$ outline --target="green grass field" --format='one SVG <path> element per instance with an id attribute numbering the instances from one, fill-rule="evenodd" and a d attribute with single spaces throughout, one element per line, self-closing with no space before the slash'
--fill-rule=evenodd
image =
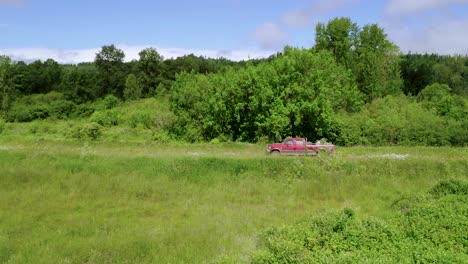
<path id="1" fill-rule="evenodd" d="M 270 227 L 294 224 L 311 215 L 335 209 L 350 208 L 360 217 L 374 216 L 384 219 L 392 216 L 391 203 L 402 197 L 425 192 L 441 180 L 452 179 L 468 181 L 468 150 L 464 148 L 390 147 L 375 148 L 369 147 L 337 148 L 337 155 L 312 157 L 270 157 L 265 155 L 264 145 L 230 143 L 189 145 L 180 143 L 159 144 L 63 141 L 16 139 L 5 137 L 0 139 L 0 263 L 213 263 L 228 259 L 233 262 L 248 263 L 254 251 L 258 248 L 259 234 Z"/>

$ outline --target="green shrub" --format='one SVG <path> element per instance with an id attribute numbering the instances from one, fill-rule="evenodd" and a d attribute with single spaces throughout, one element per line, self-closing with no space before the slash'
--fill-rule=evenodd
<path id="1" fill-rule="evenodd" d="M 460 181 L 458 180 L 452 180 L 454 179 L 450 180 L 442 181 L 432 188 L 429 192 L 431 194 L 435 196 L 435 197 L 439 197 L 447 195 L 467 195 L 468 197 L 468 184 Z"/>
<path id="2" fill-rule="evenodd" d="M 43 95 L 41 94 L 37 95 L 38 101 L 42 101 L 43 103 L 48 104 L 52 103 L 56 101 L 64 101 L 65 99 L 65 98 L 64 94 L 61 93 L 56 91 L 52 91 L 48 93 Z"/>
<path id="3" fill-rule="evenodd" d="M 393 206 L 396 211 L 393 218 L 383 220 L 376 218 L 357 218 L 353 210 L 345 209 L 340 212 L 331 212 L 320 215 L 315 215 L 295 225 L 271 228 L 262 233 L 260 240 L 259 249 L 253 254 L 252 263 L 427 263 L 464 263 L 468 262 L 467 242 L 466 238 L 468 203 L 468 184 L 458 181 L 450 180 L 440 182 L 425 195 L 413 196 L 396 201 Z"/>
<path id="4" fill-rule="evenodd" d="M 100 138 L 102 136 L 102 132 L 101 128 L 98 124 L 94 123 L 89 123 L 84 125 L 81 131 L 84 136 L 92 140 L 96 140 Z"/>
<path id="5" fill-rule="evenodd" d="M 171 141 L 171 138 L 168 132 L 164 130 L 158 130 L 154 131 L 152 136 L 152 140 L 159 143 L 166 143 Z"/>
<path id="6" fill-rule="evenodd" d="M 109 127 L 112 126 L 118 125 L 119 121 L 119 116 L 117 111 L 113 109 L 102 111 L 97 111 L 92 114 L 90 118 L 90 122 L 95 122 L 103 126 Z"/>
<path id="7" fill-rule="evenodd" d="M 92 115 L 96 110 L 96 108 L 95 104 L 89 103 L 84 103 L 77 105 L 74 109 L 74 110 L 70 115 L 71 118 L 77 118 L 88 117 Z"/>
<path id="8" fill-rule="evenodd" d="M 448 117 L 440 116 L 425 108 L 419 103 L 413 102 L 405 96 L 388 96 L 384 98 L 375 100 L 359 113 L 350 114 L 341 112 L 338 116 L 337 134 L 336 143 L 342 145 L 364 145 L 368 144 L 375 145 L 419 145 L 434 146 L 463 145 L 467 143 L 466 126 L 462 121 L 457 121 Z"/>
<path id="9" fill-rule="evenodd" d="M 63 94 L 58 92 L 53 91 L 46 94 L 33 94 L 20 98 L 13 103 L 6 115 L 8 122 L 29 122 L 38 119 L 44 119 L 52 116 L 56 118 L 61 119 L 68 117 L 73 112 L 75 105 L 70 101 L 65 100 Z"/>
<path id="10" fill-rule="evenodd" d="M 35 115 L 37 116 L 41 112 L 37 112 L 32 109 L 29 105 L 18 104 L 14 104 L 10 110 L 7 113 L 6 117 L 8 122 L 27 122 L 31 121 L 35 119 Z M 35 112 L 35 114 L 32 113 Z"/>
<path id="11" fill-rule="evenodd" d="M 128 125 L 132 128 L 134 128 L 138 126 L 139 125 L 145 128 L 150 128 L 152 125 L 152 118 L 149 112 L 147 111 L 143 111 L 141 112 L 137 112 L 130 115 L 127 121 Z"/>
<path id="12" fill-rule="evenodd" d="M 448 126 L 448 130 L 450 131 L 449 137 L 450 135 L 450 141 L 451 145 L 456 146 L 467 146 L 468 142 L 468 132 L 467 134 L 468 128 L 468 120 L 463 120 L 465 121 L 450 121 Z"/>
<path id="13" fill-rule="evenodd" d="M 116 96 L 112 95 L 107 95 L 102 101 L 102 103 L 105 109 L 111 109 L 117 106 L 119 102 L 119 100 Z"/>
<path id="14" fill-rule="evenodd" d="M 4 131 L 6 126 L 5 121 L 4 119 L 0 118 L 0 134 Z"/>
<path id="15" fill-rule="evenodd" d="M 78 126 L 72 127 L 69 131 L 67 136 L 77 139 L 83 139 L 96 140 L 100 139 L 102 135 L 102 131 L 101 126 L 96 123 L 87 123 L 82 126 Z"/>
<path id="16" fill-rule="evenodd" d="M 76 106 L 73 102 L 66 100 L 58 100 L 50 103 L 49 108 L 49 112 L 50 116 L 60 119 L 68 118 L 74 111 Z"/>

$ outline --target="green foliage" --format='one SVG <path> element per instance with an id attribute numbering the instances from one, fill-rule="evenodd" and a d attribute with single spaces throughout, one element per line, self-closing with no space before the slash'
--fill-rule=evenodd
<path id="1" fill-rule="evenodd" d="M 384 97 L 388 95 L 395 95 L 400 93 L 403 82 L 400 77 L 399 56 L 399 48 L 387 39 L 387 35 L 385 34 L 383 29 L 374 24 L 363 26 L 363 28 L 359 33 L 359 44 L 356 48 L 357 55 L 355 63 L 358 65 L 354 69 L 357 79 L 358 86 L 362 93 L 366 95 L 368 103 L 374 99 Z"/>
<path id="2" fill-rule="evenodd" d="M 335 59 L 339 64 L 344 65 L 347 69 L 352 71 L 357 85 L 367 102 L 369 102 L 376 98 L 397 94 L 401 91 L 402 81 L 400 77 L 399 52 L 399 48 L 386 38 L 387 36 L 382 28 L 375 24 L 366 25 L 361 29 L 348 18 L 336 18 L 331 20 L 325 25 L 321 23 L 317 24 L 316 29 L 316 44 L 314 49 L 319 50 L 327 50 L 333 53 Z"/>
<path id="3" fill-rule="evenodd" d="M 151 128 L 153 124 L 152 121 L 153 121 L 151 117 L 149 112 L 142 112 L 144 111 L 141 112 L 132 114 L 127 121 L 130 127 L 134 128 L 140 126 L 144 127 L 145 128 Z"/>
<path id="4" fill-rule="evenodd" d="M 171 141 L 172 141 L 172 139 L 170 135 L 167 131 L 163 130 L 155 130 L 152 135 L 152 140 L 159 143 L 167 143 Z"/>
<path id="5" fill-rule="evenodd" d="M 462 263 L 468 261 L 468 255 L 466 249 L 466 236 L 464 231 L 468 226 L 466 219 L 466 213 L 468 209 L 468 184 L 452 180 L 439 183 L 429 192 L 437 196 L 414 196 L 408 199 L 401 199 L 394 203 L 393 207 L 397 212 L 393 218 L 383 220 L 376 218 L 358 219 L 352 209 L 312 216 L 296 225 L 270 228 L 262 234 L 260 248 L 251 259 L 253 263 L 367 263 L 384 262 L 388 263 L 427 262 Z"/>
<path id="6" fill-rule="evenodd" d="M 63 68 L 56 62 L 52 59 L 48 59 L 43 62 L 39 60 L 33 62 L 29 64 L 22 66 L 19 70 L 22 75 L 21 82 L 21 86 L 25 95 L 36 94 L 45 94 L 57 90 L 62 80 L 62 72 Z"/>
<path id="7" fill-rule="evenodd" d="M 322 50 L 331 50 L 337 62 L 349 66 L 354 62 L 354 55 L 352 51 L 358 44 L 359 32 L 359 28 L 357 24 L 352 22 L 350 18 L 334 18 L 327 23 L 327 25 L 319 22 L 316 26 L 316 31 L 315 40 L 316 44 L 315 48 Z"/>
<path id="8" fill-rule="evenodd" d="M 119 115 L 117 111 L 113 109 L 109 109 L 109 110 L 100 111 L 96 111 L 91 115 L 90 120 L 90 121 L 106 127 L 115 126 L 119 124 L 119 119 L 120 119 Z"/>
<path id="9" fill-rule="evenodd" d="M 421 91 L 417 97 L 418 99 L 425 108 L 433 112 L 438 115 L 442 116 L 446 116 L 455 120 L 465 120 L 468 113 L 468 104 L 466 98 L 456 95 L 451 95 L 450 93 L 451 89 L 448 85 L 444 84 L 435 83 L 428 86 Z"/>
<path id="10" fill-rule="evenodd" d="M 388 205 L 399 197 L 419 194 L 442 179 L 466 179 L 466 150 L 462 148 L 408 147 L 340 148 L 336 156 L 308 158 L 301 157 L 277 158 L 264 156 L 264 146 L 243 143 L 193 144 L 174 142 L 162 144 L 145 141 L 136 143 L 106 142 L 108 131 L 119 127 L 107 128 L 94 124 L 104 133 L 98 142 L 83 138 L 78 141 L 62 140 L 44 140 L 38 137 L 15 137 L 11 134 L 32 124 L 9 124 L 0 138 L 0 202 L 0 262 L 67 263 L 105 262 L 120 263 L 213 263 L 248 263 L 257 245 L 259 231 L 274 226 L 283 226 L 287 229 L 299 221 L 315 223 L 308 216 L 332 219 L 332 223 L 323 222 L 323 241 L 340 242 L 336 250 L 348 247 L 343 233 L 355 244 L 357 238 L 366 238 L 361 245 L 360 241 L 353 248 L 361 248 L 382 241 L 387 245 L 386 238 L 372 235 L 398 234 L 390 222 L 396 210 Z M 413 243 L 408 250 L 413 249 L 415 262 L 464 263 L 448 251 Z M 328 263 L 356 262 L 385 262 L 412 263 L 413 259 L 405 258 L 405 248 L 401 248 L 402 257 L 392 255 L 386 260 L 371 254 L 345 252 Z M 370 154 L 382 154 L 386 153 L 410 154 L 409 159 L 365 158 Z M 82 127 L 83 123 L 36 121 L 39 126 L 48 126 L 51 131 L 60 123 Z M 325 215 L 322 210 L 338 210 L 335 217 Z M 134 130 L 118 130 L 121 137 Z M 331 249 L 335 243 L 323 245 L 324 249 Z M 353 213 L 349 210 L 343 213 L 343 207 L 352 208 Z M 334 254 L 324 250 L 324 256 Z M 135 106 L 132 101 L 125 107 Z M 356 235 L 351 231 L 363 231 Z"/>
<path id="11" fill-rule="evenodd" d="M 435 83 L 446 84 L 452 88 L 452 93 L 463 96 L 468 95 L 468 57 L 459 55 L 453 56 L 431 54 L 408 54 L 403 56 L 401 62 L 402 76 L 404 80 L 404 93 L 411 95 L 418 95 L 420 91 L 429 85 Z"/>
<path id="12" fill-rule="evenodd" d="M 463 125 L 465 121 L 457 121 L 446 119 L 426 109 L 420 104 L 414 102 L 403 96 L 388 96 L 382 99 L 376 100 L 364 108 L 361 112 L 352 114 L 341 113 L 339 119 L 337 143 L 343 145 L 359 145 L 363 144 L 380 145 L 396 144 L 411 145 L 431 145 L 435 146 L 450 145 L 463 145 L 467 143 L 466 138 L 462 131 L 466 125 Z"/>
<path id="13" fill-rule="evenodd" d="M 106 95 L 102 101 L 102 104 L 105 110 L 106 109 L 111 109 L 117 106 L 119 102 L 119 100 L 116 96 L 112 95 Z"/>
<path id="14" fill-rule="evenodd" d="M 407 198 L 397 201 L 394 205 L 399 211 L 399 217 L 396 223 L 412 243 L 418 245 L 414 251 L 419 253 L 418 259 L 437 262 L 442 257 L 448 257 L 458 263 L 466 262 L 468 255 L 466 248 L 467 243 L 465 230 L 468 226 L 466 219 L 466 213 L 468 209 L 468 197 L 467 193 L 468 186 L 466 183 L 452 180 L 441 182 L 430 191 L 431 196 L 426 195 Z M 423 252 L 432 252 L 436 254 L 426 254 Z"/>
<path id="15" fill-rule="evenodd" d="M 124 124 L 131 128 L 135 128 L 139 127 L 148 129 L 152 128 L 162 130 L 166 130 L 170 127 L 173 122 L 174 117 L 169 108 L 169 104 L 167 100 L 162 98 L 147 98 L 142 100 L 126 102 L 122 104 L 115 108 L 121 118 L 121 124 Z"/>
<path id="16" fill-rule="evenodd" d="M 95 104 L 91 103 L 83 103 L 76 106 L 73 113 L 69 116 L 72 118 L 87 118 L 91 116 L 96 110 L 99 107 Z"/>
<path id="17" fill-rule="evenodd" d="M 4 119 L 0 118 L 0 134 L 3 132 L 6 126 L 5 121 Z"/>
<path id="18" fill-rule="evenodd" d="M 73 102 L 65 100 L 60 100 L 52 102 L 49 106 L 49 112 L 50 116 L 55 117 L 59 119 L 63 119 L 69 117 L 74 111 L 76 106 Z"/>
<path id="19" fill-rule="evenodd" d="M 92 140 L 94 141 L 100 139 L 102 135 L 102 129 L 100 125 L 96 123 L 92 122 L 93 123 L 86 123 L 82 125 L 76 126 L 71 128 L 69 132 L 69 136 L 73 138 L 78 139 Z"/>
<path id="20" fill-rule="evenodd" d="M 19 79 L 23 76 L 17 72 L 17 66 L 13 63 L 9 57 L 5 56 L 0 56 L 0 108 L 1 112 L 6 111 L 10 108 L 12 103 L 19 94 L 18 88 L 20 88 L 19 83 Z"/>
<path id="21" fill-rule="evenodd" d="M 118 138 L 117 131 L 136 129 L 133 135 L 151 140 L 151 129 L 163 130 L 172 137 L 189 142 L 218 140 L 256 142 L 279 141 L 287 135 L 305 137 L 312 141 L 323 138 L 342 145 L 379 145 L 394 144 L 417 145 L 447 145 L 466 146 L 468 141 L 468 98 L 468 69 L 467 56 L 452 56 L 408 54 L 403 56 L 380 26 L 371 24 L 360 27 L 349 18 L 335 18 L 324 24 L 320 23 L 316 25 L 315 46 L 309 50 L 287 47 L 281 52 L 267 58 L 236 62 L 223 59 L 213 59 L 191 54 L 176 58 L 164 59 L 155 48 L 146 48 L 139 53 L 139 59 L 124 63 L 125 53 L 113 45 L 106 45 L 97 53 L 94 61 L 75 65 L 60 65 L 52 59 L 28 63 L 16 62 L 5 56 L 0 56 L 0 116 L 8 122 L 28 122 L 41 119 L 88 119 L 97 111 L 91 119 L 105 126 L 126 125 L 112 130 L 112 138 Z M 156 97 L 159 103 L 139 99 Z M 119 106 L 121 99 L 127 100 L 123 106 Z M 408 97 L 399 97 L 402 90 Z"/>
<path id="22" fill-rule="evenodd" d="M 441 181 L 428 192 L 438 198 L 448 195 L 462 195 L 467 196 L 468 194 L 468 184 L 464 182 L 457 180 L 451 179 L 449 180 Z"/>
<path id="23" fill-rule="evenodd" d="M 94 62 L 98 71 L 99 75 L 99 88 L 98 96 L 102 96 L 105 94 L 111 94 L 117 96 L 122 97 L 125 84 L 125 80 L 126 76 L 124 69 L 124 61 L 125 55 L 123 51 L 117 48 L 113 45 L 104 45 L 101 49 L 96 55 Z"/>
<path id="24" fill-rule="evenodd" d="M 9 109 L 6 115 L 7 122 L 27 122 L 39 119 L 44 119 L 50 117 L 61 119 L 67 118 L 72 115 L 75 109 L 75 104 L 72 102 L 64 99 L 64 95 L 58 92 L 53 91 L 46 94 L 35 94 L 23 97 L 15 101 L 12 105 L 11 109 Z"/>
<path id="25" fill-rule="evenodd" d="M 142 89 L 138 81 L 137 77 L 133 74 L 129 74 L 127 77 L 125 84 L 125 88 L 123 92 L 124 99 L 127 100 L 133 100 L 138 99 L 142 97 Z"/>
<path id="26" fill-rule="evenodd" d="M 139 54 L 138 68 L 141 74 L 140 75 L 138 81 L 141 87 L 139 87 L 141 95 L 148 97 L 160 93 L 164 84 L 163 85 L 164 78 L 163 74 L 166 69 L 163 63 L 163 57 L 158 53 L 156 49 L 152 48 L 143 49 Z"/>
<path id="27" fill-rule="evenodd" d="M 91 67 L 82 65 L 78 65 L 76 66 L 68 66 L 71 68 L 66 68 L 63 74 L 62 81 L 60 87 L 60 91 L 64 94 L 67 99 L 72 101 L 78 104 L 82 104 L 96 100 L 100 96 L 99 92 L 98 83 L 98 74 L 95 67 Z"/>
<path id="28" fill-rule="evenodd" d="M 334 112 L 340 109 L 352 111 L 358 109 L 361 104 L 361 95 L 353 84 L 349 73 L 341 66 L 336 64 L 330 53 L 290 48 L 286 48 L 284 54 L 271 62 L 261 63 L 257 66 L 248 66 L 244 69 L 227 69 L 221 74 L 202 75 L 191 73 L 179 74 L 172 88 L 172 110 L 177 115 L 176 132 L 185 139 L 191 141 L 199 139 L 210 140 L 221 135 L 226 135 L 234 140 L 255 141 L 264 136 L 275 139 L 283 135 L 300 135 L 313 139 L 325 137 L 333 139 L 335 135 L 333 131 L 335 126 Z"/>

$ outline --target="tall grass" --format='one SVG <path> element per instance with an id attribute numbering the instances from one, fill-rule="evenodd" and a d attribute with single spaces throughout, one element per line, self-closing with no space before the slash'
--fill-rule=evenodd
<path id="1" fill-rule="evenodd" d="M 104 143 L 85 144 L 73 142 L 11 141 L 0 139 L 0 262 L 17 263 L 197 263 L 217 261 L 225 257 L 238 262 L 248 262 L 251 254 L 255 249 L 258 235 L 267 227 L 295 223 L 311 213 L 348 207 L 363 215 L 386 217 L 392 212 L 389 207 L 391 202 L 407 194 L 423 192 L 442 179 L 466 179 L 468 164 L 466 149 L 458 148 L 361 148 L 339 149 L 338 155 L 314 157 L 266 157 L 262 146 L 243 144 L 210 144 L 190 145 L 178 144 L 156 145 Z M 410 154 L 404 159 L 395 159 L 380 155 L 385 153 Z"/>

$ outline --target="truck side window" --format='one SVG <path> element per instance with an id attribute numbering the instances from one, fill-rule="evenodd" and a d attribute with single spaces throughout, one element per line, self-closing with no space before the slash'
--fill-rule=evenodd
<path id="1" fill-rule="evenodd" d="M 296 145 L 304 145 L 304 141 L 302 140 L 296 140 Z"/>
<path id="2" fill-rule="evenodd" d="M 293 141 L 291 140 L 289 140 L 284 143 L 287 145 L 293 145 Z"/>

